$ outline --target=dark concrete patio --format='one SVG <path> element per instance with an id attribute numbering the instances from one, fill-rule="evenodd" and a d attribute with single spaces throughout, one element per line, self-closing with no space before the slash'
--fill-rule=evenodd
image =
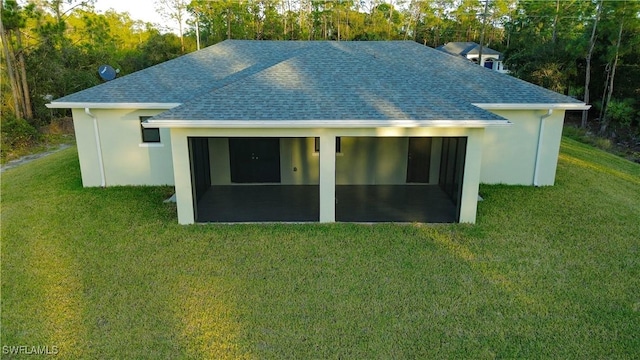
<path id="1" fill-rule="evenodd" d="M 275 185 L 245 185 L 213 186 L 202 196 L 197 206 L 197 222 L 319 222 L 319 185 Z"/>
<path id="2" fill-rule="evenodd" d="M 202 196 L 197 206 L 197 222 L 319 222 L 319 185 L 232 185 L 230 186 L 213 186 Z M 417 222 L 432 223 L 453 222 L 457 221 L 456 207 L 443 191 L 436 185 L 337 185 L 336 190 L 336 221 L 351 222 Z"/>
<path id="3" fill-rule="evenodd" d="M 457 222 L 456 206 L 443 191 L 436 185 L 415 185 L 377 185 L 373 186 L 351 185 L 336 186 L 336 221 L 353 222 L 417 222 L 430 223 Z"/>

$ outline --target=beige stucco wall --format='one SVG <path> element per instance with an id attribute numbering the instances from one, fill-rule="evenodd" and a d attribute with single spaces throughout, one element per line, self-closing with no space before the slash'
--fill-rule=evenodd
<path id="1" fill-rule="evenodd" d="M 230 181 L 231 177 L 230 172 L 229 151 L 228 138 L 210 138 L 209 141 L 210 173 L 212 185 L 228 185 L 232 183 Z"/>
<path id="2" fill-rule="evenodd" d="M 160 129 L 161 143 L 145 144 L 141 141 L 140 116 L 152 116 L 162 111 L 161 110 L 91 109 L 91 113 L 96 116 L 98 128 L 106 186 L 123 185 L 172 185 L 174 181 L 171 151 L 171 141 L 168 129 Z M 83 186 L 88 187 L 101 186 L 101 173 L 94 127 L 94 119 L 85 113 L 85 109 L 74 109 L 72 110 L 82 176 Z"/>
<path id="3" fill-rule="evenodd" d="M 317 185 L 319 182 L 319 154 L 314 152 L 314 138 L 280 138 L 280 154 L 281 184 L 286 185 Z M 232 184 L 231 182 L 228 138 L 215 137 L 209 139 L 209 151 L 211 167 L 211 180 L 213 185 L 228 185 Z"/>
<path id="4" fill-rule="evenodd" d="M 484 147 L 482 161 L 481 182 L 490 184 L 533 185 L 537 151 L 541 118 L 548 111 L 538 110 L 496 110 L 491 111 L 509 120 L 512 126 L 492 127 L 486 129 L 484 140 Z M 541 151 L 538 164 L 538 186 L 554 184 L 556 168 L 564 118 L 564 110 L 554 110 L 551 116 L 544 119 Z"/>
<path id="5" fill-rule="evenodd" d="M 408 137 L 387 137 L 383 138 L 365 137 L 341 137 L 341 152 L 336 159 L 336 184 L 341 185 L 351 184 L 358 185 L 383 185 L 406 184 Z"/>
<path id="6" fill-rule="evenodd" d="M 174 181 L 169 129 L 161 129 L 161 144 L 142 144 L 138 117 L 155 115 L 162 110 L 118 110 L 90 109 L 97 119 L 105 173 L 106 185 L 171 185 Z M 533 185 L 541 117 L 547 113 L 542 110 L 496 110 L 492 112 L 511 120 L 512 126 L 487 128 L 483 142 L 481 182 L 528 185 Z M 356 134 L 358 136 L 342 136 L 342 153 L 336 157 L 336 184 L 401 184 L 405 182 L 406 168 L 407 137 L 401 136 L 384 138 L 373 138 Z M 283 184 L 319 184 L 319 155 L 313 153 L 313 135 L 303 138 L 284 138 L 281 142 L 281 178 Z M 73 109 L 74 123 L 84 186 L 101 186 L 101 177 L 95 139 L 93 119 L 81 109 Z M 564 111 L 556 110 L 544 122 L 541 151 L 538 161 L 537 185 L 553 185 L 554 181 L 564 115 Z M 230 184 L 230 177 L 227 140 L 223 137 L 210 140 L 212 184 Z M 437 182 L 439 153 L 433 151 L 430 177 L 432 184 Z M 432 148 L 440 149 L 435 141 Z"/>
<path id="7" fill-rule="evenodd" d="M 319 184 L 320 171 L 319 168 L 320 159 L 319 154 L 314 152 L 315 144 L 315 138 L 310 137 L 304 138 L 282 138 L 280 141 L 281 167 L 281 183 L 287 185 L 315 185 Z"/>
<path id="8" fill-rule="evenodd" d="M 389 137 L 385 138 L 367 137 L 341 137 L 341 153 L 337 154 L 336 161 L 336 184 L 341 185 L 349 184 L 366 185 L 389 185 L 406 183 L 408 141 L 408 137 Z M 280 151 L 281 183 L 287 185 L 319 185 L 319 154 L 314 151 L 314 137 L 305 138 L 280 138 Z M 230 174 L 228 139 L 219 137 L 209 139 L 209 146 L 211 166 L 211 177 L 213 185 L 231 185 Z M 437 182 L 440 149 L 434 147 L 436 151 L 432 153 L 432 158 L 436 158 L 430 178 Z"/>
<path id="9" fill-rule="evenodd" d="M 393 163 L 385 165 L 364 162 L 364 164 L 353 163 L 366 171 L 370 168 L 385 169 L 381 172 L 400 172 L 396 174 L 380 176 L 383 180 L 396 181 L 401 177 L 404 184 L 406 173 L 406 137 L 439 137 L 462 136 L 468 137 L 467 150 L 467 160 L 465 164 L 465 180 L 462 193 L 462 204 L 460 222 L 475 223 L 484 129 L 462 128 L 388 128 L 334 129 L 201 129 L 197 129 L 171 129 L 172 149 L 179 223 L 184 224 L 195 223 L 191 185 L 192 187 L 187 137 L 215 137 L 210 142 L 210 156 L 214 168 L 215 162 L 228 163 L 228 146 L 222 138 L 229 137 L 270 137 L 303 138 L 307 139 L 285 139 L 281 144 L 281 149 L 313 149 L 313 137 L 320 137 L 321 149 L 319 156 L 311 153 L 302 157 L 299 152 L 290 153 L 291 161 L 286 163 L 288 170 L 297 161 L 304 158 L 311 167 L 316 167 L 312 162 L 317 161 L 320 174 L 319 178 L 320 190 L 320 222 L 335 222 L 335 185 L 340 172 L 338 162 L 347 155 L 349 147 L 357 145 L 357 141 L 363 141 L 369 145 L 377 141 L 378 145 L 370 145 L 376 147 L 380 146 L 380 154 L 385 162 L 397 162 L 402 149 L 403 166 Z M 349 139 L 343 145 L 343 156 L 335 155 L 335 137 L 356 138 L 349 146 Z M 382 144 L 397 148 L 384 155 Z M 437 178 L 437 171 L 430 173 L 430 177 Z M 285 168 L 285 163 L 285 158 L 280 167 Z M 289 177 L 287 181 L 296 181 Z M 440 167 L 433 164 L 432 168 Z"/>

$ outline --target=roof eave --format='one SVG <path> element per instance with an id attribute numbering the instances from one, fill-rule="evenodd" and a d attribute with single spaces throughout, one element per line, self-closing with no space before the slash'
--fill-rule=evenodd
<path id="1" fill-rule="evenodd" d="M 55 101 L 44 105 L 48 108 L 65 109 L 81 108 L 100 109 L 151 109 L 166 110 L 174 108 L 182 104 L 180 103 L 111 103 L 89 102 L 55 102 Z"/>
<path id="2" fill-rule="evenodd" d="M 327 128 L 360 128 L 383 127 L 400 127 L 404 128 L 427 127 L 454 128 L 482 128 L 490 126 L 508 126 L 513 124 L 507 120 L 188 120 L 148 119 L 142 123 L 143 127 L 150 128 L 316 128 L 320 127 Z"/>
<path id="3" fill-rule="evenodd" d="M 546 110 L 550 109 L 567 110 L 587 110 L 591 108 L 591 106 L 584 103 L 473 103 L 473 105 L 485 110 Z"/>

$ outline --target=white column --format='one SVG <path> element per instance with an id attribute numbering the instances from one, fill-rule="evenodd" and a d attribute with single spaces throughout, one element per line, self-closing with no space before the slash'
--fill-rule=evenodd
<path id="1" fill-rule="evenodd" d="M 319 199 L 320 213 L 320 222 L 326 223 L 329 222 L 335 222 L 335 185 L 336 155 L 335 153 L 336 139 L 335 135 L 322 135 L 320 139 L 320 195 Z"/>
<path id="2" fill-rule="evenodd" d="M 189 149 L 186 134 L 181 133 L 179 129 L 171 129 L 171 138 L 172 152 L 174 171 L 174 177 L 176 196 L 178 220 L 179 224 L 191 224 L 195 223 L 195 218 L 194 214 L 192 190 L 191 171 Z"/>
<path id="3" fill-rule="evenodd" d="M 482 155 L 482 148 L 484 133 L 484 129 L 470 129 L 468 133 L 465 160 L 464 174 L 459 223 L 475 223 L 477 210 L 477 202 L 479 190 L 480 175 Z"/>

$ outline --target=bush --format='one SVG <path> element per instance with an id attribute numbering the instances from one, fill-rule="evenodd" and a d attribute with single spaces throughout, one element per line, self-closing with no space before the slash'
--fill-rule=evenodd
<path id="1" fill-rule="evenodd" d="M 602 137 L 595 134 L 586 129 L 580 128 L 570 124 L 565 124 L 562 134 L 566 137 L 596 147 L 627 159 L 634 162 L 640 163 L 640 143 L 637 136 L 633 135 L 633 131 L 639 132 L 639 130 L 632 127 L 626 131 L 618 132 L 615 142 L 610 138 Z"/>
<path id="2" fill-rule="evenodd" d="M 612 99 L 608 105 L 607 110 L 607 117 L 610 123 L 619 125 L 626 128 L 630 127 L 638 115 L 637 111 L 634 108 L 634 104 L 636 100 L 628 98 L 622 101 L 614 100 Z"/>
<path id="3" fill-rule="evenodd" d="M 0 131 L 1 135 L 1 156 L 3 160 L 6 159 L 9 154 L 23 150 L 38 140 L 40 136 L 38 130 L 25 120 L 17 117 L 13 114 L 5 113 L 2 118 Z"/>
<path id="4" fill-rule="evenodd" d="M 607 138 L 597 136 L 585 129 L 580 128 L 572 125 L 566 124 L 563 128 L 562 134 L 567 137 L 580 142 L 591 145 L 606 151 L 612 151 L 614 146 L 611 140 Z"/>

